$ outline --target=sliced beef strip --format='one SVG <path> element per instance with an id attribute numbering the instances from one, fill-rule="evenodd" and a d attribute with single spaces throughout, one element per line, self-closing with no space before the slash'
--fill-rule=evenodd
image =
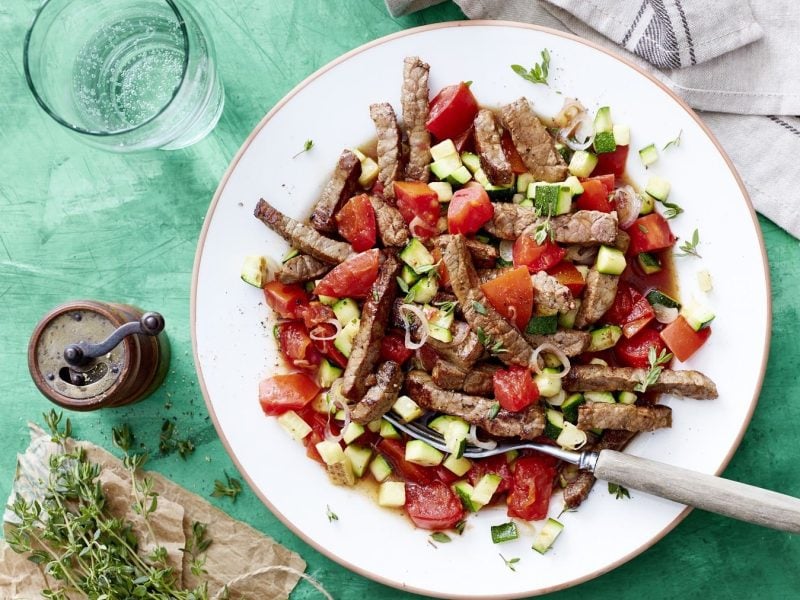
<path id="1" fill-rule="evenodd" d="M 505 273 L 514 268 L 515 267 L 508 266 L 506 267 L 502 267 L 487 269 L 478 269 L 478 275 L 480 283 L 483 284 L 488 282 Z"/>
<path id="2" fill-rule="evenodd" d="M 587 497 L 596 480 L 593 474 L 587 471 L 582 471 L 575 480 L 569 483 L 564 490 L 564 501 L 566 506 L 571 509 L 577 508 Z M 635 433 L 621 430 L 606 430 L 601 440 L 590 449 L 598 452 L 599 450 L 606 449 L 621 451 L 627 444 L 635 435 Z"/>
<path id="3" fill-rule="evenodd" d="M 570 311 L 576 306 L 572 294 L 568 288 L 559 282 L 556 278 L 549 275 L 543 271 L 538 271 L 531 279 L 533 284 L 535 305 L 537 315 L 554 315 L 560 312 L 563 313 Z"/>
<path id="4" fill-rule="evenodd" d="M 540 436 L 544 429 L 544 412 L 537 404 L 519 412 L 511 412 L 501 409 L 493 419 L 489 419 L 489 413 L 496 401 L 487 398 L 444 390 L 435 385 L 429 375 L 421 371 L 412 371 L 406 376 L 405 389 L 409 396 L 423 408 L 461 417 L 466 421 L 476 425 L 493 435 L 503 437 L 517 437 L 530 440 Z"/>
<path id="5" fill-rule="evenodd" d="M 575 327 L 581 329 L 598 321 L 614 302 L 618 286 L 619 276 L 599 273 L 593 266 L 586 277 L 586 284 L 581 305 L 578 310 L 575 322 Z"/>
<path id="6" fill-rule="evenodd" d="M 502 107 L 501 113 L 504 124 L 509 131 L 515 146 L 527 168 L 537 180 L 551 182 L 563 181 L 568 175 L 567 166 L 564 160 L 556 149 L 554 140 L 535 114 L 529 101 L 523 97 L 510 104 Z"/>
<path id="7" fill-rule="evenodd" d="M 334 218 L 340 207 L 351 197 L 355 194 L 358 188 L 358 182 L 361 172 L 360 159 L 350 150 L 345 149 L 339 157 L 335 171 L 323 191 L 312 212 L 311 223 L 316 230 L 328 234 L 337 232 L 337 226 Z"/>
<path id="8" fill-rule="evenodd" d="M 480 109 L 474 120 L 474 137 L 475 147 L 480 157 L 481 166 L 492 184 L 498 186 L 509 186 L 513 181 L 513 170 L 506 156 L 501 144 L 501 133 L 493 112 L 488 109 Z"/>
<path id="9" fill-rule="evenodd" d="M 430 135 L 425 126 L 429 111 L 429 93 L 428 82 L 430 66 L 423 62 L 417 57 L 407 57 L 404 61 L 404 76 L 401 94 L 401 99 L 403 114 L 403 121 L 409 145 L 409 155 L 405 173 L 406 180 L 427 182 L 429 178 L 429 171 L 428 166 L 431 161 L 430 150 Z"/>
<path id="10" fill-rule="evenodd" d="M 618 249 L 624 253 L 627 253 L 631 240 L 630 235 L 625 231 L 620 229 L 617 233 L 617 236 L 614 242 L 614 247 Z"/>
<path id="11" fill-rule="evenodd" d="M 605 429 L 620 429 L 633 432 L 646 431 L 671 427 L 672 423 L 672 412 L 670 407 L 661 405 L 641 406 L 623 404 L 595 403 L 590 402 L 579 406 L 577 427 L 584 430 L 588 430 L 596 428 Z"/>
<path id="12" fill-rule="evenodd" d="M 388 326 L 390 313 L 397 289 L 396 278 L 400 270 L 400 262 L 395 256 L 389 255 L 381 266 L 376 280 L 362 308 L 360 326 L 353 343 L 353 347 L 343 375 L 342 393 L 352 401 L 360 401 L 364 395 L 367 386 L 366 379 L 373 371 L 378 359 L 382 340 Z"/>
<path id="13" fill-rule="evenodd" d="M 626 367 L 614 367 L 599 365 L 573 365 L 569 373 L 563 380 L 564 389 L 568 391 L 635 391 L 635 386 L 645 379 L 648 370 Z M 661 373 L 657 381 L 648 387 L 648 391 L 671 394 L 698 399 L 713 399 L 718 397 L 717 389 L 713 381 L 698 371 L 665 369 Z"/>
<path id="14" fill-rule="evenodd" d="M 431 373 L 432 381 L 443 389 L 454 391 L 462 391 L 468 394 L 484 396 L 492 396 L 494 392 L 493 375 L 500 367 L 495 365 L 487 364 L 479 364 L 470 369 L 465 369 L 454 363 L 444 360 L 438 360 Z"/>
<path id="15" fill-rule="evenodd" d="M 466 239 L 463 235 L 441 236 L 443 261 L 447 271 L 449 280 L 454 293 L 463 307 L 470 290 L 476 288 L 480 282 L 470 256 Z"/>
<path id="16" fill-rule="evenodd" d="M 370 201 L 374 209 L 378 234 L 384 246 L 389 246 L 398 247 L 403 246 L 408 242 L 410 235 L 405 222 L 399 210 L 374 196 L 370 196 Z"/>
<path id="17" fill-rule="evenodd" d="M 616 212 L 606 213 L 595 211 L 577 211 L 577 212 L 551 218 L 551 222 L 554 241 L 563 244 L 588 245 L 598 245 L 602 244 L 613 245 L 616 239 L 618 222 Z M 507 240 L 515 240 L 528 229 L 532 230 L 540 221 L 534 209 L 509 203 L 493 203 L 494 212 L 492 217 L 483 227 L 493 236 Z"/>
<path id="18" fill-rule="evenodd" d="M 466 321 L 482 340 L 487 350 L 505 363 L 524 366 L 529 366 L 533 355 L 533 349 L 528 343 L 522 334 L 492 307 L 480 289 L 471 289 L 466 297 L 466 302 L 462 303 L 462 308 Z"/>
<path id="19" fill-rule="evenodd" d="M 376 373 L 376 383 L 366 392 L 361 400 L 352 407 L 351 414 L 351 419 L 357 423 L 366 424 L 383 416 L 394 404 L 399 394 L 403 380 L 403 372 L 399 364 L 392 361 L 386 361 L 378 366 Z"/>
<path id="20" fill-rule="evenodd" d="M 563 351 L 566 356 L 571 357 L 578 356 L 587 350 L 591 341 L 591 335 L 587 332 L 572 330 L 558 330 L 556 333 L 547 335 L 539 335 L 525 334 L 525 338 L 534 348 L 546 343 L 554 345 Z"/>
<path id="21" fill-rule="evenodd" d="M 331 269 L 331 265 L 308 255 L 298 255 L 286 261 L 282 266 L 278 276 L 279 281 L 285 284 L 303 283 L 321 277 Z"/>
<path id="22" fill-rule="evenodd" d="M 464 238 L 467 249 L 472 259 L 477 266 L 489 268 L 493 267 L 499 256 L 498 250 L 493 245 L 482 242 L 476 239 L 468 238 Z M 448 234 L 438 236 L 432 240 L 434 244 L 443 250 L 449 242 L 452 235 Z"/>
<path id="23" fill-rule="evenodd" d="M 309 226 L 285 215 L 273 207 L 263 199 L 259 199 L 254 212 L 256 217 L 300 251 L 322 261 L 332 264 L 340 263 L 355 254 L 349 244 L 327 238 Z"/>
<path id="24" fill-rule="evenodd" d="M 468 324 L 461 321 L 454 321 L 453 328 L 453 333 L 454 339 L 464 339 L 458 344 L 446 344 L 429 336 L 427 345 L 435 350 L 440 357 L 453 363 L 464 369 L 470 369 L 477 361 L 483 357 L 485 350 L 478 337 L 470 328 Z"/>
<path id="25" fill-rule="evenodd" d="M 402 138 L 394 110 L 389 103 L 377 103 L 370 106 L 370 115 L 375 125 L 377 136 L 377 160 L 379 168 L 378 181 L 384 186 L 383 195 L 387 198 L 394 198 L 393 181 L 403 179 L 402 158 Z"/>
<path id="26" fill-rule="evenodd" d="M 566 249 L 565 260 L 572 262 L 576 265 L 580 265 L 589 266 L 595 263 L 597 254 L 600 246 L 589 247 L 591 246 L 570 245 Z"/>

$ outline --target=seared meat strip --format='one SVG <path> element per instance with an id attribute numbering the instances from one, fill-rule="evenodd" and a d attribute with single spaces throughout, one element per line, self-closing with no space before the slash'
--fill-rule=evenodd
<path id="1" fill-rule="evenodd" d="M 370 201 L 374 209 L 378 234 L 384 246 L 403 246 L 408 242 L 410 235 L 405 222 L 399 210 L 377 198 L 370 195 Z"/>
<path id="2" fill-rule="evenodd" d="M 393 107 L 388 103 L 378 103 L 370 105 L 370 115 L 375 125 L 377 134 L 377 160 L 379 168 L 378 180 L 384 187 L 383 195 L 387 198 L 394 198 L 393 184 L 394 180 L 402 180 L 402 145 L 401 134 Z"/>
<path id="3" fill-rule="evenodd" d="M 578 211 L 570 214 L 553 217 L 551 221 L 554 241 L 562 244 L 593 245 L 607 244 L 612 246 L 616 240 L 618 223 L 616 212 L 606 213 L 595 211 Z M 534 209 L 509 203 L 493 203 L 494 212 L 492 218 L 483 226 L 489 233 L 501 239 L 515 240 L 528 228 L 532 229 L 540 222 Z"/>
<path id="4" fill-rule="evenodd" d="M 590 247 L 590 246 L 571 245 L 566 248 L 566 252 L 564 259 L 578 265 L 590 266 L 595 263 L 599 248 L 599 246 Z"/>
<path id="5" fill-rule="evenodd" d="M 570 482 L 564 490 L 564 502 L 567 507 L 573 509 L 580 505 L 587 497 L 596 479 L 593 474 L 587 471 L 582 471 L 574 481 Z M 606 449 L 621 451 L 627 444 L 635 435 L 635 433 L 621 430 L 606 430 L 601 440 L 590 449 L 598 452 L 599 450 Z"/>
<path id="6" fill-rule="evenodd" d="M 633 432 L 646 431 L 671 427 L 672 423 L 672 412 L 670 407 L 661 405 L 641 406 L 622 404 L 598 403 L 587 402 L 579 407 L 577 428 L 588 430 L 595 428 L 606 429 L 619 429 Z"/>
<path id="7" fill-rule="evenodd" d="M 401 97 L 403 116 L 403 121 L 409 145 L 409 155 L 404 177 L 408 180 L 427 182 L 429 178 L 428 166 L 431 161 L 430 150 L 430 136 L 425 125 L 428 118 L 429 108 L 429 91 L 428 87 L 429 65 L 423 62 L 417 57 L 406 57 L 404 61 L 404 76 Z"/>
<path id="8" fill-rule="evenodd" d="M 465 369 L 454 363 L 444 360 L 438 360 L 431 373 L 433 382 L 444 390 L 461 391 L 470 394 L 485 396 L 492 396 L 494 392 L 493 375 L 500 367 L 495 365 L 487 364 L 476 365 L 471 369 Z"/>
<path id="9" fill-rule="evenodd" d="M 463 235 L 442 236 L 439 238 L 444 244 L 442 248 L 443 261 L 447 271 L 452 289 L 463 308 L 468 293 L 479 285 L 480 281 L 473 265 L 466 240 Z"/>
<path id="10" fill-rule="evenodd" d="M 480 289 L 471 289 L 462 305 L 465 318 L 472 330 L 476 332 L 488 351 L 505 363 L 525 366 L 529 366 L 533 353 L 533 349 L 528 343 L 520 332 L 492 307 Z"/>
<path id="11" fill-rule="evenodd" d="M 578 310 L 575 322 L 575 327 L 581 329 L 598 321 L 614 302 L 618 286 L 619 276 L 599 273 L 593 266 L 588 273 L 582 302 Z"/>
<path id="12" fill-rule="evenodd" d="M 285 284 L 303 283 L 320 277 L 325 274 L 331 269 L 331 265 L 317 259 L 308 255 L 298 255 L 286 261 L 282 266 L 278 276 L 279 281 Z"/>
<path id="13" fill-rule="evenodd" d="M 447 344 L 435 339 L 431 337 L 428 338 L 427 345 L 434 349 L 439 356 L 458 365 L 463 368 L 470 369 L 484 354 L 484 347 L 481 343 L 477 335 L 471 330 L 467 324 L 461 321 L 455 321 L 453 325 L 453 331 L 454 339 L 464 338 L 462 342 L 456 345 L 451 343 Z"/>
<path id="14" fill-rule="evenodd" d="M 336 213 L 346 200 L 353 196 L 358 188 L 358 182 L 361 172 L 360 159 L 350 150 L 345 149 L 339 157 L 336 168 L 332 177 L 328 182 L 314 208 L 311 218 L 311 224 L 316 230 L 326 233 L 337 233 L 337 227 L 334 218 Z"/>
<path id="15" fill-rule="evenodd" d="M 648 370 L 626 367 L 614 367 L 599 365 L 573 365 L 569 373 L 562 381 L 564 389 L 568 391 L 635 391 L 636 385 L 645 379 Z M 655 383 L 647 387 L 648 391 L 671 394 L 696 399 L 713 399 L 718 397 L 717 389 L 713 381 L 700 372 L 691 370 L 676 370 L 664 369 Z"/>
<path id="16" fill-rule="evenodd" d="M 496 122 L 493 111 L 486 109 L 480 109 L 474 120 L 474 137 L 475 147 L 480 157 L 481 165 L 491 183 L 497 186 L 506 186 L 511 185 L 513 178 L 513 170 L 502 148 L 500 128 Z"/>
<path id="17" fill-rule="evenodd" d="M 540 436 L 544 429 L 544 412 L 537 404 L 519 412 L 509 412 L 502 408 L 492 420 L 488 414 L 496 402 L 487 398 L 443 390 L 434 384 L 430 376 L 422 371 L 411 371 L 406 377 L 405 388 L 409 396 L 423 408 L 458 416 L 468 422 L 476 425 L 493 435 L 505 437 L 517 437 L 530 440 Z"/>
<path id="18" fill-rule="evenodd" d="M 341 263 L 354 254 L 353 250 L 349 244 L 325 237 L 309 226 L 285 215 L 273 207 L 263 199 L 259 199 L 253 214 L 266 225 L 302 252 L 327 263 L 336 264 Z"/>
<path id="19" fill-rule="evenodd" d="M 531 277 L 533 285 L 536 314 L 541 316 L 567 312 L 575 307 L 575 303 L 572 294 L 568 288 L 559 282 L 556 278 L 549 275 L 545 271 L 540 271 Z"/>
<path id="20" fill-rule="evenodd" d="M 536 179 L 551 182 L 563 181 L 568 175 L 567 166 L 563 159 L 556 149 L 554 140 L 535 114 L 528 100 L 523 97 L 512 103 L 502 107 L 501 112 L 502 118 L 506 127 L 509 131 L 515 146 L 526 166 Z"/>
<path id="21" fill-rule="evenodd" d="M 481 284 L 486 283 L 492 280 L 506 272 L 513 269 L 515 267 L 508 266 L 502 267 L 487 269 L 478 269 L 478 276 Z"/>
<path id="22" fill-rule="evenodd" d="M 571 330 L 560 330 L 555 333 L 548 335 L 537 335 L 525 334 L 525 338 L 534 348 L 546 343 L 554 345 L 563 351 L 566 356 L 571 357 L 578 356 L 587 350 L 591 341 L 591 335 L 587 332 Z"/>
<path id="23" fill-rule="evenodd" d="M 383 416 L 393 405 L 399 394 L 403 379 L 403 372 L 399 364 L 392 361 L 387 361 L 379 365 L 376 374 L 377 381 L 365 394 L 361 400 L 352 407 L 351 414 L 351 419 L 357 423 L 366 424 Z"/>
<path id="24" fill-rule="evenodd" d="M 630 245 L 631 239 L 629 235 L 626 231 L 620 229 L 617 233 L 617 236 L 614 242 L 614 247 L 618 249 L 624 253 L 626 253 Z"/>
<path id="25" fill-rule="evenodd" d="M 376 280 L 363 305 L 359 330 L 355 337 L 352 350 L 343 375 L 342 393 L 351 400 L 356 401 L 361 400 L 366 390 L 368 377 L 372 372 L 378 360 L 382 340 L 388 325 L 390 313 L 397 289 L 396 278 L 401 268 L 399 260 L 390 254 L 381 266 Z"/>
<path id="26" fill-rule="evenodd" d="M 490 244 L 484 243 L 476 239 L 464 238 L 467 249 L 472 259 L 479 266 L 490 268 L 493 267 L 499 256 L 497 248 Z M 452 236 L 449 234 L 444 234 L 438 236 L 431 241 L 443 251 L 449 242 Z"/>

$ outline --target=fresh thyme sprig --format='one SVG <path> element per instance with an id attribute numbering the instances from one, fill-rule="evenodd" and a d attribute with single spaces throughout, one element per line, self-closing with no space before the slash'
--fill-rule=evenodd
<path id="1" fill-rule="evenodd" d="M 679 248 L 683 252 L 675 255 L 677 257 L 690 256 L 694 256 L 698 258 L 702 258 L 702 257 L 697 250 L 697 246 L 699 245 L 700 241 L 699 233 L 698 229 L 695 229 L 692 236 L 692 239 L 683 243 Z"/>
<path id="2" fill-rule="evenodd" d="M 190 438 L 180 439 L 175 439 L 175 423 L 171 420 L 165 419 L 162 424 L 161 430 L 159 436 L 159 449 L 162 454 L 168 454 L 176 450 L 184 461 L 188 455 L 194 452 L 195 448 L 194 444 Z"/>
<path id="3" fill-rule="evenodd" d="M 615 495 L 615 499 L 630 498 L 630 494 L 628 489 L 620 485 L 608 482 L 608 493 Z"/>
<path id="4" fill-rule="evenodd" d="M 488 349 L 491 354 L 495 355 L 507 352 L 509 351 L 505 348 L 504 348 L 501 341 L 495 342 L 480 326 L 477 330 L 478 339 L 481 344 Z"/>
<path id="5" fill-rule="evenodd" d="M 214 489 L 212 493 L 212 497 L 230 497 L 234 503 L 242 490 L 242 483 L 237 479 L 224 472 L 226 482 L 222 482 L 221 480 L 215 480 L 214 485 Z"/>
<path id="6" fill-rule="evenodd" d="M 663 150 L 666 150 L 671 147 L 679 147 L 681 143 L 682 129 L 678 133 L 677 137 L 671 140 L 664 145 Z"/>
<path id="7" fill-rule="evenodd" d="M 339 519 L 338 515 L 334 512 L 332 510 L 329 505 L 326 505 L 326 515 L 330 523 L 331 522 L 338 521 Z"/>
<path id="8" fill-rule="evenodd" d="M 648 359 L 650 367 L 643 380 L 636 384 L 634 390 L 642 393 L 646 391 L 648 387 L 656 383 L 663 369 L 663 365 L 669 363 L 673 356 L 671 353 L 667 353 L 666 349 L 662 349 L 661 354 L 657 356 L 655 346 L 650 346 L 648 353 Z"/>
<path id="9" fill-rule="evenodd" d="M 498 554 L 503 560 L 505 564 L 510 570 L 515 572 L 516 571 L 515 564 L 519 562 L 521 560 L 517 557 L 506 559 L 502 554 Z"/>
<path id="10" fill-rule="evenodd" d="M 313 148 L 314 144 L 313 140 L 309 139 L 304 142 L 303 149 L 292 157 L 293 159 L 296 158 L 302 154 L 309 151 Z"/>
<path id="11" fill-rule="evenodd" d="M 520 65 L 516 64 L 511 65 L 512 70 L 521 77 L 535 84 L 541 84 L 548 85 L 548 81 L 550 60 L 550 56 L 549 51 L 545 48 L 540 52 L 542 59 L 541 63 L 535 63 L 533 67 L 529 70 Z"/>

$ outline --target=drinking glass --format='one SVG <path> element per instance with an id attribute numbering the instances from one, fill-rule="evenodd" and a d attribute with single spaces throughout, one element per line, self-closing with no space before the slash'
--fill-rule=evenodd
<path id="1" fill-rule="evenodd" d="M 23 61 L 27 83 L 37 102 L 52 118 L 88 143 L 111 151 L 124 152 L 152 149 L 178 149 L 199 141 L 214 128 L 222 112 L 224 101 L 223 87 L 216 73 L 213 43 L 197 13 L 184 0 L 47 0 L 39 10 L 25 38 Z"/>

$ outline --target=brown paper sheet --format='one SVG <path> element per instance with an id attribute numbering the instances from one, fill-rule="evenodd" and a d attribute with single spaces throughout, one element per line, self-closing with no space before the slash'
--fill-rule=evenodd
<path id="1" fill-rule="evenodd" d="M 277 570 L 248 577 L 243 576 L 268 566 L 279 565 L 303 572 L 306 565 L 302 558 L 251 527 L 234 519 L 205 500 L 155 472 L 144 473 L 153 478 L 155 491 L 159 494 L 158 509 L 151 517 L 151 527 L 157 539 L 151 540 L 140 516 L 131 509 L 131 487 L 130 474 L 121 461 L 105 450 L 87 442 L 78 442 L 86 451 L 88 460 L 102 466 L 101 481 L 113 514 L 127 519 L 132 522 L 140 540 L 144 542 L 144 554 L 152 548 L 155 542 L 167 548 L 169 561 L 188 589 L 200 582 L 189 570 L 189 558 L 180 551 L 195 521 L 207 524 L 208 537 L 214 541 L 207 550 L 204 579 L 208 581 L 209 597 L 213 598 L 229 581 L 238 580 L 229 589 L 231 599 L 254 598 L 261 600 L 287 599 L 298 580 L 298 575 L 289 571 Z M 51 586 L 41 568 L 14 552 L 5 541 L 0 540 L 0 596 L 3 600 L 39 598 L 41 590 Z M 32 442 L 25 454 L 20 456 L 18 472 L 43 459 L 43 453 L 48 444 L 41 429 L 31 426 Z"/>

